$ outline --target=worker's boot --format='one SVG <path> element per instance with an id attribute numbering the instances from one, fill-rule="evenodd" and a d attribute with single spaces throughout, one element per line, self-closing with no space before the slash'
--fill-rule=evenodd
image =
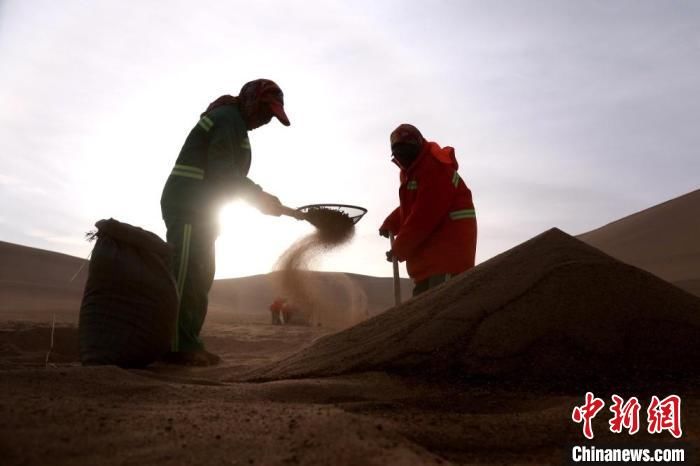
<path id="1" fill-rule="evenodd" d="M 221 357 L 218 355 L 210 352 L 204 349 L 201 350 L 201 351 L 208 361 L 208 362 L 210 366 L 217 365 L 221 362 Z"/>
<path id="2" fill-rule="evenodd" d="M 199 349 L 201 350 L 189 351 L 168 352 L 162 359 L 162 362 L 167 364 L 196 367 L 203 367 L 216 365 L 220 363 L 221 359 L 219 356 L 204 349 Z"/>

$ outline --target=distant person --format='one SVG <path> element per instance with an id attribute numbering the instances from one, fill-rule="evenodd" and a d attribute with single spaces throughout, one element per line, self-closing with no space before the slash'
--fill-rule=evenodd
<path id="1" fill-rule="evenodd" d="M 283 321 L 282 320 L 283 315 L 283 311 L 286 306 L 286 299 L 278 297 L 273 302 L 270 306 L 269 309 L 271 313 L 271 323 L 274 325 L 282 325 Z"/>
<path id="2" fill-rule="evenodd" d="M 167 228 L 167 240 L 175 248 L 173 270 L 180 298 L 177 327 L 171 350 L 164 361 L 176 364 L 201 366 L 217 364 L 220 358 L 204 349 L 200 333 L 207 312 L 208 296 L 215 275 L 215 241 L 218 235 L 218 214 L 221 206 L 236 197 L 246 198 L 264 214 L 280 216 L 282 207 L 278 198 L 266 192 L 247 177 L 251 162 L 251 148 L 247 132 L 270 122 L 273 116 L 286 126 L 291 125 L 283 108 L 283 92 L 274 81 L 259 79 L 244 84 L 237 97 L 226 95 L 220 97 L 209 105 L 187 137 L 163 190 L 161 201 L 162 214 Z"/>
<path id="3" fill-rule="evenodd" d="M 471 192 L 457 171 L 458 166 L 453 147 L 441 147 L 434 142 L 426 141 L 418 129 L 410 124 L 402 124 L 390 134 L 392 160 L 400 169 L 400 186 L 399 190 L 400 206 L 389 215 L 380 228 L 379 234 L 388 238 L 390 233 L 396 235 L 391 251 L 387 252 L 387 260 L 406 261 L 408 274 L 415 284 L 413 295 L 417 295 L 444 282 L 453 276 L 474 267 L 477 237 L 477 222 Z"/>

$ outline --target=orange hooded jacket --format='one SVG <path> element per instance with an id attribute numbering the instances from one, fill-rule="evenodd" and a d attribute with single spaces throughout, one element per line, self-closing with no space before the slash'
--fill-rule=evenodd
<path id="1" fill-rule="evenodd" d="M 396 234 L 392 252 L 399 261 L 406 261 L 409 275 L 416 283 L 437 274 L 458 274 L 474 267 L 477 235 L 477 224 L 471 192 L 457 172 L 458 164 L 452 147 L 441 148 L 437 143 L 425 141 L 417 159 L 409 168 L 401 170 L 400 177 L 401 183 L 399 191 L 400 206 L 387 217 L 381 228 Z"/>

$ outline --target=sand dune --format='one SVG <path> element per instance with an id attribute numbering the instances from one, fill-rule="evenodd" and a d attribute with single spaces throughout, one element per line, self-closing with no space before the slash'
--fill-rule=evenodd
<path id="1" fill-rule="evenodd" d="M 697 372 L 694 356 L 700 352 L 700 299 L 673 286 L 646 272 L 620 262 L 554 228 L 484 263 L 431 292 L 346 331 L 325 337 L 303 351 L 250 375 L 253 380 L 263 380 L 335 375 L 352 372 L 391 371 L 438 379 L 459 377 L 492 376 L 525 379 L 554 380 L 575 386 L 585 379 L 590 383 L 602 379 L 631 379 L 643 383 L 661 373 L 694 376 Z M 667 343 L 672 334 L 673 346 Z"/>
<path id="2" fill-rule="evenodd" d="M 54 312 L 58 321 L 77 323 L 78 312 L 87 275 L 87 261 L 82 259 L 63 254 L 4 242 L 0 242 L 0 303 L 0 320 L 16 320 L 51 321 Z"/>
<path id="3" fill-rule="evenodd" d="M 86 260 L 63 254 L 4 242 L 0 242 L 0 316 L 0 320 L 24 320 L 50 322 L 54 313 L 58 322 L 77 323 L 80 304 L 88 270 Z M 210 318 L 214 321 L 235 322 L 239 320 L 265 322 L 269 320 L 268 307 L 278 294 L 274 286 L 276 272 L 241 278 L 215 280 L 210 297 Z M 393 279 L 385 277 L 372 277 L 355 274 L 342 274 L 362 289 L 367 299 L 367 309 L 370 316 L 375 315 L 393 306 Z M 405 299 L 409 299 L 412 288 L 410 280 L 402 279 L 402 291 Z M 327 272 L 314 272 L 310 274 L 320 280 L 339 274 Z M 339 302 L 341 308 L 344 303 L 342 298 Z"/>
<path id="4" fill-rule="evenodd" d="M 210 312 L 213 319 L 230 322 L 241 317 L 256 319 L 269 320 L 268 308 L 272 301 L 280 294 L 276 278 L 278 271 L 267 274 L 239 278 L 216 280 L 213 286 L 210 296 Z M 368 315 L 373 316 L 393 306 L 393 279 L 389 277 L 373 277 L 356 274 L 343 274 L 328 272 L 308 272 L 309 280 L 319 282 L 322 286 L 337 288 L 340 292 L 338 298 L 338 307 L 341 308 L 348 305 L 351 297 L 344 293 L 343 286 L 338 286 L 340 274 L 346 280 L 352 281 L 363 293 L 366 300 Z M 409 299 L 413 285 L 410 280 L 402 279 L 402 293 L 405 300 Z"/>
<path id="5" fill-rule="evenodd" d="M 700 189 L 631 215 L 579 236 L 580 239 L 620 260 L 648 271 L 667 281 L 674 283 L 700 296 Z"/>
<path id="6" fill-rule="evenodd" d="M 0 283 L 10 282 L 17 283 L 37 284 L 43 286 L 54 286 L 69 290 L 77 290 L 82 291 L 87 275 L 84 265 L 88 262 L 83 259 L 59 253 L 0 241 Z M 71 280 L 75 275 L 75 280 Z"/>

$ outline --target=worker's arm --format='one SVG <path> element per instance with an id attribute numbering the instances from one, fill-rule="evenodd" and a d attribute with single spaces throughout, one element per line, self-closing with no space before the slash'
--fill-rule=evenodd
<path id="1" fill-rule="evenodd" d="M 281 215 L 281 204 L 278 198 L 268 193 L 246 176 L 248 162 L 250 147 L 244 123 L 225 118 L 219 117 L 214 122 L 209 141 L 207 175 L 215 189 L 219 198 L 229 198 L 235 196 L 240 196 L 246 199 L 263 213 L 277 216 Z"/>
<path id="2" fill-rule="evenodd" d="M 418 187 L 415 201 L 411 210 L 401 226 L 399 234 L 396 236 L 392 250 L 393 256 L 402 261 L 407 260 L 434 232 L 442 221 L 447 218 L 451 202 L 454 195 L 454 187 L 451 182 L 451 176 L 448 170 L 438 165 L 432 165 L 417 179 Z"/>
<path id="3" fill-rule="evenodd" d="M 388 237 L 390 232 L 395 235 L 399 233 L 401 222 L 401 210 L 399 206 L 387 217 L 379 229 L 380 235 Z"/>

